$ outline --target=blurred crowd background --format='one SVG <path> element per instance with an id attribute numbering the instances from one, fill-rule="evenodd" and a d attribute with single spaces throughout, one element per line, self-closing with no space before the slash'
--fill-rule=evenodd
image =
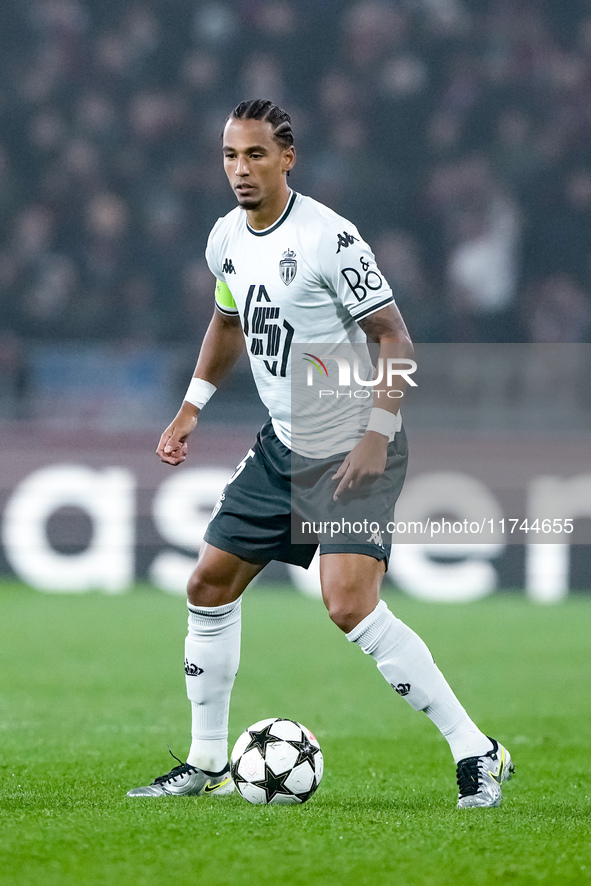
<path id="1" fill-rule="evenodd" d="M 587 0 L 256 0 L 21 0 L 2 4 L 0 20 L 0 417 L 49 415 L 57 408 L 75 413 L 95 383 L 94 402 L 115 389 L 139 412 L 185 383 L 212 310 L 212 280 L 203 258 L 206 236 L 217 218 L 235 206 L 221 166 L 220 134 L 229 111 L 243 98 L 270 97 L 292 114 L 299 160 L 290 184 L 352 219 L 372 246 L 417 342 L 589 342 L 591 338 L 591 2 Z M 70 406 L 55 398 L 71 390 Z"/>

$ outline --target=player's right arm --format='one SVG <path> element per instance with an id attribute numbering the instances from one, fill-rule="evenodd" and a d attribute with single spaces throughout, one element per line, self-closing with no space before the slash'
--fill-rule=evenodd
<path id="1" fill-rule="evenodd" d="M 216 307 L 201 347 L 193 378 L 202 379 L 218 387 L 237 361 L 244 347 L 244 338 L 238 314 L 231 315 L 223 312 Z M 187 453 L 187 439 L 196 426 L 200 409 L 185 399 L 175 418 L 162 435 L 156 453 L 163 462 L 175 466 L 185 461 Z"/>

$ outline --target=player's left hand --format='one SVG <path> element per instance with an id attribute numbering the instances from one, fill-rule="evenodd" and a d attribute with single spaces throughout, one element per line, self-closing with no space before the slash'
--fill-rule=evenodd
<path id="1" fill-rule="evenodd" d="M 346 457 L 332 478 L 339 481 L 332 498 L 336 501 L 345 489 L 353 489 L 366 482 L 370 482 L 383 473 L 386 468 L 388 437 L 373 431 L 367 431 L 361 440 Z"/>

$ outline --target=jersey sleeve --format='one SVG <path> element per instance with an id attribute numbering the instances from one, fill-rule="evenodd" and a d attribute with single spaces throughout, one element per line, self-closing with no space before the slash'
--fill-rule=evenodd
<path id="1" fill-rule="evenodd" d="M 220 250 L 221 231 L 220 231 L 223 219 L 218 219 L 209 236 L 206 248 L 205 255 L 209 269 L 216 278 L 215 297 L 215 302 L 216 308 L 226 315 L 235 316 L 239 313 L 230 289 L 225 281 L 225 276 Z"/>
<path id="2" fill-rule="evenodd" d="M 206 261 L 211 272 L 218 280 L 223 279 L 224 275 L 222 268 L 222 262 L 220 252 L 221 227 L 223 219 L 219 218 L 210 233 L 207 242 L 205 253 Z"/>
<path id="3" fill-rule="evenodd" d="M 367 243 L 363 240 L 355 226 L 343 219 L 336 217 L 334 221 L 325 223 L 318 245 L 318 265 L 322 282 L 334 293 L 355 320 L 358 321 L 369 315 L 394 302 L 392 290 L 379 270 L 373 253 Z"/>

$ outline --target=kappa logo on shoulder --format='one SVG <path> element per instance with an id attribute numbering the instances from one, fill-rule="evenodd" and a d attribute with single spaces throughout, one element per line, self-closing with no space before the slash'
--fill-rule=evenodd
<path id="1" fill-rule="evenodd" d="M 337 242 L 338 248 L 335 254 L 339 254 L 342 248 L 346 248 L 354 243 L 354 242 L 359 240 L 359 238 L 355 237 L 347 232 L 345 231 L 341 234 L 339 232 Z"/>
<path id="2" fill-rule="evenodd" d="M 232 259 L 226 258 L 222 267 L 222 271 L 227 274 L 235 274 L 236 272 Z"/>

